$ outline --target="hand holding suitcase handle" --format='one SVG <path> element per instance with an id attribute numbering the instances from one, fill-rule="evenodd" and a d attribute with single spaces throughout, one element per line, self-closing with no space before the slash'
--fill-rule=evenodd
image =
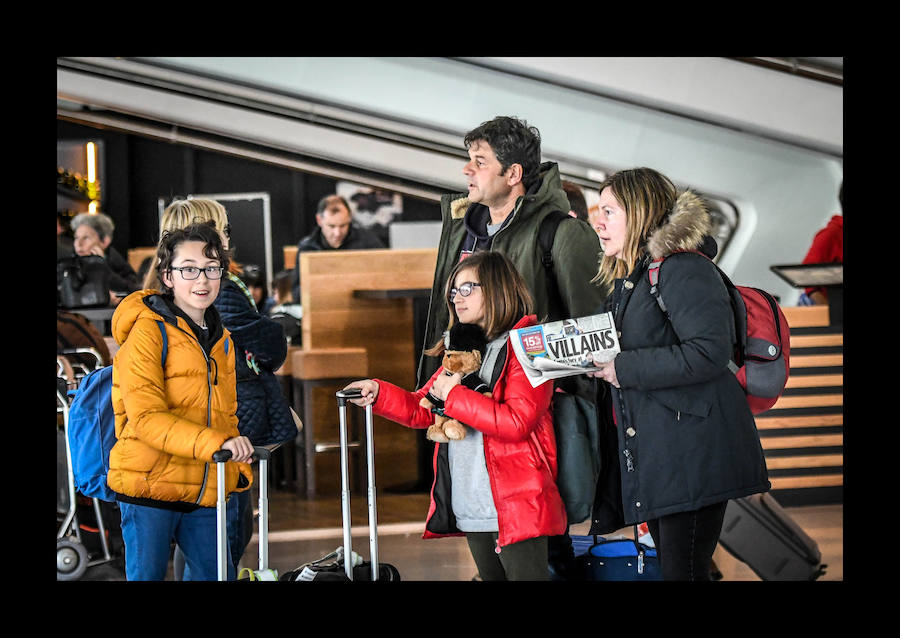
<path id="1" fill-rule="evenodd" d="M 250 463 L 256 450 L 246 436 L 238 436 L 229 439 L 224 442 L 220 451 L 224 450 L 230 452 L 230 458 L 238 462 L 243 462 Z"/>
<path id="2" fill-rule="evenodd" d="M 342 390 L 336 393 L 339 407 L 345 406 L 348 400 L 352 403 L 360 407 L 366 407 L 375 403 L 379 390 L 379 385 L 374 379 L 366 379 L 365 380 L 355 381 L 349 384 Z"/>
<path id="3" fill-rule="evenodd" d="M 251 460 L 263 460 L 268 461 L 271 456 L 271 450 L 266 447 L 260 447 L 254 446 Z M 231 450 L 225 449 L 220 449 L 213 454 L 213 461 L 217 463 L 222 463 L 231 460 L 232 456 Z"/>

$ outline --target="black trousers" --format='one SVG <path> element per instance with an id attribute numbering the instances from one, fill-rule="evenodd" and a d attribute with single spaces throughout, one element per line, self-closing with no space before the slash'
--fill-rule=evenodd
<path id="1" fill-rule="evenodd" d="M 656 546 L 662 573 L 664 580 L 709 581 L 713 553 L 717 545 L 723 522 L 727 501 L 707 506 L 694 511 L 680 512 L 647 521 L 650 532 Z"/>
<path id="2" fill-rule="evenodd" d="M 498 532 L 466 532 L 466 538 L 473 558 L 483 581 L 544 581 L 550 579 L 547 557 L 548 553 L 546 536 L 532 538 L 502 547 L 501 552 L 496 553 Z"/>

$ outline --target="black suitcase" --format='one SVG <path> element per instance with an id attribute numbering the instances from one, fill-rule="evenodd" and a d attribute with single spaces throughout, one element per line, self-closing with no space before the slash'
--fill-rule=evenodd
<path id="1" fill-rule="evenodd" d="M 361 391 L 355 389 L 336 392 L 339 414 L 342 492 L 342 507 L 343 545 L 327 555 L 282 575 L 279 580 L 299 582 L 308 581 L 401 581 L 400 574 L 396 567 L 387 563 L 379 563 L 378 552 L 376 490 L 374 471 L 374 447 L 373 412 L 371 404 L 366 407 L 366 441 L 368 485 L 368 512 L 370 551 L 370 561 L 365 561 L 352 550 L 351 533 L 350 498 L 348 464 L 347 409 L 349 399 L 361 397 Z M 348 555 L 351 560 L 343 560 Z"/>
<path id="2" fill-rule="evenodd" d="M 729 553 L 749 566 L 763 581 L 795 580 L 815 580 L 825 573 L 826 565 L 821 564 L 821 554 L 816 542 L 805 533 L 769 493 L 761 493 L 729 501 L 726 510 L 719 542 Z"/>

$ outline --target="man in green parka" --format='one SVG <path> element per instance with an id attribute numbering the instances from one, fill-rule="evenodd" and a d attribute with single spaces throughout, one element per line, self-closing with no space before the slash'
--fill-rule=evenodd
<path id="1" fill-rule="evenodd" d="M 538 320 L 544 322 L 589 315 L 604 311 L 605 292 L 591 282 L 597 271 L 601 250 L 596 233 L 586 222 L 568 217 L 558 225 L 552 247 L 552 282 L 543 263 L 538 237 L 541 221 L 556 210 L 566 214 L 570 207 L 555 162 L 541 162 L 541 141 L 538 129 L 515 117 L 498 116 L 466 134 L 464 141 L 470 159 L 463 168 L 469 192 L 443 195 L 441 202 L 443 224 L 422 349 L 429 349 L 441 339 L 449 318 L 444 296 L 447 277 L 457 262 L 475 252 L 485 250 L 501 251 L 511 259 L 529 286 Z M 596 387 L 593 379 L 581 375 L 557 382 L 557 386 L 594 404 Z M 440 365 L 440 359 L 423 355 L 418 368 L 417 387 L 421 387 Z M 551 568 L 554 562 L 554 538 L 564 544 L 563 552 L 571 550 L 565 546 L 570 540 L 565 536 L 551 538 Z"/>

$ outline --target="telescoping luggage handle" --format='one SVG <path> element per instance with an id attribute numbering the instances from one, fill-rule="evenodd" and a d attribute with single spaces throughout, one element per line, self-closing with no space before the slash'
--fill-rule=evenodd
<path id="1" fill-rule="evenodd" d="M 339 412 L 342 494 L 342 509 L 344 544 L 344 563 L 345 573 L 349 580 L 353 580 L 350 504 L 348 469 L 348 444 L 346 411 L 347 402 L 351 399 L 361 398 L 362 394 L 360 389 L 350 389 L 336 392 Z M 378 562 L 377 519 L 374 460 L 373 411 L 371 404 L 366 406 L 366 442 L 368 485 L 368 511 L 371 575 L 373 581 L 378 580 L 379 567 Z"/>
<path id="2" fill-rule="evenodd" d="M 225 463 L 231 459 L 232 454 L 230 450 L 218 450 L 213 455 L 213 459 L 217 464 L 217 571 L 219 581 L 227 581 L 227 536 L 225 480 Z M 268 463 L 271 456 L 271 450 L 266 447 L 260 447 L 254 446 L 253 458 L 259 461 L 260 486 L 259 491 L 259 566 L 260 572 L 268 569 Z"/>

